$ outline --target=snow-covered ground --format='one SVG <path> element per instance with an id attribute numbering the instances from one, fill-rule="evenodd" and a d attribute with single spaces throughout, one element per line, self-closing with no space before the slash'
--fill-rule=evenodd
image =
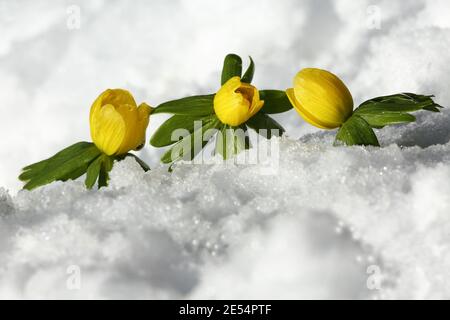
<path id="1" fill-rule="evenodd" d="M 88 115 L 90 104 L 99 92 L 109 87 L 128 87 L 140 101 L 153 105 L 185 95 L 216 91 L 223 56 L 229 52 L 252 55 L 257 65 L 255 84 L 261 88 L 288 88 L 297 69 L 310 66 L 328 68 L 342 77 L 358 102 L 380 95 L 406 91 L 436 95 L 437 103 L 450 106 L 450 3 L 444 0 L 378 1 L 209 1 L 205 0 L 153 1 L 92 1 L 0 1 L 0 135 L 0 248 L 0 298 L 431 298 L 450 298 L 450 111 L 419 114 L 417 123 L 377 131 L 383 148 L 332 148 L 333 132 L 320 132 L 304 124 L 294 111 L 279 116 L 290 136 L 279 140 L 280 156 L 276 174 L 268 174 L 263 165 L 178 165 L 172 174 L 157 164 L 159 151 L 148 146 L 139 154 L 151 164 L 153 170 L 145 175 L 131 158 L 114 167 L 110 188 L 86 192 L 81 181 L 53 184 L 32 192 L 22 191 L 16 177 L 24 165 L 43 158 L 76 141 L 89 140 Z M 157 115 L 150 120 L 150 135 L 165 118 Z M 73 13 L 80 9 L 80 29 L 71 29 Z"/>

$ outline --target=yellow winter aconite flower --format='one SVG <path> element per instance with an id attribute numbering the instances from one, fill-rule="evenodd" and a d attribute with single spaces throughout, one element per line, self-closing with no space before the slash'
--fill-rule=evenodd
<path id="1" fill-rule="evenodd" d="M 231 78 L 219 89 L 214 98 L 214 110 L 217 116 L 222 123 L 232 126 L 237 126 L 244 123 L 258 112 L 262 108 L 264 101 L 260 100 L 259 92 L 253 85 L 246 83 L 242 83 L 240 77 L 236 76 Z"/>
<path id="2" fill-rule="evenodd" d="M 307 68 L 300 71 L 294 78 L 294 88 L 288 89 L 286 91 L 288 97 L 296 111 L 308 122 L 317 127 L 324 129 L 333 129 L 339 127 L 351 116 L 353 109 L 353 100 L 350 92 L 343 82 L 335 75 L 327 71 L 313 68 Z"/>
<path id="3" fill-rule="evenodd" d="M 125 154 L 131 150 L 135 150 L 142 146 L 145 142 L 145 136 L 147 127 L 149 122 L 149 118 L 152 108 L 143 102 L 138 107 L 133 97 L 128 91 L 121 89 L 109 89 L 100 94 L 91 107 L 90 116 L 90 125 L 91 137 L 97 148 L 108 155 L 120 155 Z"/>

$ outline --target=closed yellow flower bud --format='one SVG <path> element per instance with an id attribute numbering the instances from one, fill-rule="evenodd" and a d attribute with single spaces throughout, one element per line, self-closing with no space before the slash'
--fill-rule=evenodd
<path id="1" fill-rule="evenodd" d="M 149 122 L 149 118 L 152 108 L 144 103 L 137 106 L 133 97 L 128 91 L 121 89 L 108 89 L 101 94 L 94 102 L 91 108 L 90 115 L 90 125 L 91 137 L 96 146 L 103 152 L 108 155 L 120 155 L 125 154 L 131 150 L 135 150 L 144 145 L 146 130 Z"/>
<path id="2" fill-rule="evenodd" d="M 262 108 L 264 101 L 260 100 L 259 92 L 253 85 L 246 83 L 242 83 L 240 77 L 236 76 L 231 78 L 219 89 L 214 98 L 214 109 L 217 116 L 222 123 L 232 126 L 237 126 L 244 123 L 254 115 Z"/>
<path id="3" fill-rule="evenodd" d="M 351 115 L 353 111 L 353 100 L 350 92 L 343 82 L 335 75 L 327 71 L 313 68 L 308 68 L 300 71 L 294 79 L 294 88 L 286 90 L 287 95 L 293 106 L 303 119 L 314 126 L 324 129 L 333 129 L 341 126 Z"/>

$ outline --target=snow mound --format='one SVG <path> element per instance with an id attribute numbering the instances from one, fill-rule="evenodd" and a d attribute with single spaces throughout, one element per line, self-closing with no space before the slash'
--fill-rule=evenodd
<path id="1" fill-rule="evenodd" d="M 0 298 L 341 298 L 450 298 L 450 142 L 425 147 L 401 147 L 385 139 L 383 148 L 331 147 L 332 133 L 309 134 L 299 141 L 283 138 L 279 140 L 279 163 L 273 175 L 260 165 L 213 164 L 209 165 L 179 164 L 171 174 L 162 166 L 144 174 L 132 158 L 115 164 L 110 186 L 100 190 L 86 191 L 81 181 L 58 182 L 31 192 L 21 191 L 12 199 L 5 190 L 0 190 Z M 434 128 L 444 127 L 450 113 L 426 114 L 421 121 L 423 126 L 434 121 Z M 396 127 L 403 135 L 416 130 L 415 124 Z M 72 287 L 73 270 L 77 271 L 79 286 Z"/>
<path id="2" fill-rule="evenodd" d="M 446 107 L 450 106 L 449 21 L 450 3 L 444 0 L 378 1 L 278 1 L 229 1 L 218 4 L 206 0 L 167 2 L 111 3 L 72 1 L 81 11 L 81 29 L 67 29 L 67 3 L 28 1 L 24 4 L 0 3 L 0 25 L 3 31 L 0 46 L 0 101 L 2 139 L 0 170 L 0 188 L 0 298 L 392 298 L 450 298 L 450 113 L 447 108 L 442 114 L 418 113 L 416 123 L 386 128 L 377 132 L 382 148 L 332 148 L 333 133 L 319 131 L 303 122 L 293 110 L 276 117 L 292 137 L 280 139 L 280 158 L 274 174 L 269 175 L 264 165 L 178 165 L 172 174 L 156 164 L 162 150 L 144 148 L 139 155 L 154 167 L 145 175 L 131 158 L 114 166 L 110 188 L 88 192 L 80 181 L 54 184 L 31 192 L 14 193 L 21 186 L 16 177 L 22 166 L 43 159 L 74 142 L 89 139 L 87 109 L 98 93 L 109 87 L 123 87 L 154 106 L 173 98 L 217 91 L 220 59 L 229 52 L 252 56 L 258 65 L 254 84 L 261 88 L 287 88 L 300 67 L 321 67 L 337 73 L 349 87 L 357 103 L 376 96 L 404 92 L 436 95 L 436 101 Z M 105 50 L 111 43 L 104 33 L 115 34 L 115 44 L 128 50 Z M 149 136 L 164 119 L 155 114 L 150 122 Z M 257 5 L 261 9 L 256 19 L 247 19 Z"/>

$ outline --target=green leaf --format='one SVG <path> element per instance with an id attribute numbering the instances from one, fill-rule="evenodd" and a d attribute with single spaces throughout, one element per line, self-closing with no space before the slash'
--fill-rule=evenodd
<path id="1" fill-rule="evenodd" d="M 125 157 L 133 157 L 136 161 L 141 167 L 145 172 L 150 171 L 150 169 L 149 165 L 137 156 L 131 153 L 127 153 Z"/>
<path id="2" fill-rule="evenodd" d="M 442 107 L 434 102 L 431 95 L 419 95 L 411 93 L 401 93 L 392 95 L 379 97 L 366 101 L 359 106 L 355 111 L 356 114 L 363 112 L 386 112 L 384 111 L 393 112 L 412 112 L 420 110 L 438 111 Z"/>
<path id="3" fill-rule="evenodd" d="M 50 158 L 28 166 L 23 169 L 23 173 L 18 178 L 26 183 L 23 188 L 30 190 L 50 183 L 58 180 L 63 181 L 70 179 L 76 179 L 85 173 L 90 163 L 96 159 L 101 153 L 93 143 L 84 142 L 80 142 L 69 147 L 59 152 Z"/>
<path id="4" fill-rule="evenodd" d="M 226 146 L 225 142 L 224 131 L 227 129 L 228 125 L 224 124 L 222 124 L 218 129 L 218 133 L 216 137 L 215 145 L 215 149 L 214 152 L 222 155 L 222 156 L 225 160 L 227 158 L 223 155 L 225 154 L 226 154 Z"/>
<path id="5" fill-rule="evenodd" d="M 105 187 L 108 185 L 109 179 L 109 172 L 112 170 L 114 162 L 114 158 L 106 155 L 104 155 L 101 168 L 100 171 L 98 181 L 98 188 Z"/>
<path id="6" fill-rule="evenodd" d="M 413 122 L 417 119 L 407 112 L 423 110 L 438 112 L 441 106 L 435 103 L 432 99 L 433 96 L 419 95 L 411 93 L 403 93 L 386 96 L 378 97 L 367 101 L 361 104 L 354 112 L 354 114 L 359 116 L 365 120 L 372 128 L 381 128 L 387 125 L 397 124 L 402 123 Z"/>
<path id="7" fill-rule="evenodd" d="M 204 147 L 209 141 L 217 132 L 217 130 L 211 130 L 219 128 L 222 125 L 219 120 L 215 117 L 214 117 L 204 122 L 202 127 L 196 129 L 193 133 L 189 135 L 184 137 L 168 150 L 161 158 L 161 162 L 166 163 L 171 163 L 182 159 L 187 160 L 192 160 Z"/>
<path id="8" fill-rule="evenodd" d="M 209 95 L 204 95 L 192 96 L 180 99 L 169 101 L 161 104 L 152 111 L 152 114 L 165 113 L 173 114 L 177 115 L 200 116 L 205 116 L 209 115 L 214 114 L 213 101 L 215 94 L 211 94 Z"/>
<path id="9" fill-rule="evenodd" d="M 357 115 L 364 119 L 371 127 L 376 128 L 381 128 L 387 125 L 398 124 L 403 123 L 414 122 L 416 119 L 416 117 L 410 114 L 402 112 L 384 111 L 375 111 L 363 110 L 362 112 L 358 112 Z"/>
<path id="10" fill-rule="evenodd" d="M 49 158 L 45 160 L 41 161 L 27 166 L 22 169 L 22 173 L 18 177 L 20 181 L 24 181 L 25 182 L 30 180 L 36 176 L 39 175 L 42 170 L 47 166 Z"/>
<path id="11" fill-rule="evenodd" d="M 249 57 L 250 61 L 250 64 L 246 71 L 242 77 L 241 81 L 245 83 L 250 83 L 252 82 L 255 70 L 255 65 L 253 60 L 250 55 Z"/>
<path id="12" fill-rule="evenodd" d="M 438 105 L 434 106 L 429 106 L 423 107 L 423 110 L 434 112 L 440 112 L 439 108 L 443 108 L 442 106 Z"/>
<path id="13" fill-rule="evenodd" d="M 98 176 L 99 176 L 103 161 L 103 156 L 105 155 L 101 155 L 90 164 L 87 170 L 86 175 L 85 184 L 88 189 L 92 189 L 92 188 L 97 180 Z"/>
<path id="14" fill-rule="evenodd" d="M 88 189 L 92 189 L 98 178 L 98 188 L 104 187 L 108 185 L 109 177 L 109 172 L 113 169 L 114 157 L 111 157 L 105 154 L 102 154 L 94 161 L 88 166 L 86 177 L 85 184 Z"/>
<path id="15" fill-rule="evenodd" d="M 84 166 L 82 166 L 76 169 L 68 174 L 64 176 L 60 179 L 61 181 L 74 180 L 78 179 L 80 177 L 85 174 L 88 167 L 88 165 Z"/>
<path id="16" fill-rule="evenodd" d="M 264 100 L 264 104 L 260 112 L 268 114 L 274 114 L 281 113 L 291 110 L 292 106 L 285 92 L 280 90 L 259 90 L 261 100 Z"/>
<path id="17" fill-rule="evenodd" d="M 49 164 L 49 160 L 54 161 L 52 162 L 63 161 L 66 159 L 70 159 L 73 155 L 81 152 L 85 149 L 91 147 L 92 143 L 86 142 L 80 142 L 72 145 L 64 149 L 56 154 L 52 157 L 27 166 L 23 168 L 23 171 L 19 178 L 22 181 L 27 181 L 35 176 L 40 174 L 43 169 Z"/>
<path id="18" fill-rule="evenodd" d="M 224 125 L 217 135 L 216 141 L 215 152 L 222 155 L 223 159 L 228 159 L 246 149 L 250 149 L 250 144 L 246 126 L 242 125 L 238 127 L 232 127 L 228 125 Z"/>
<path id="19" fill-rule="evenodd" d="M 335 145 L 337 145 L 341 142 L 348 146 L 357 145 L 363 145 L 365 146 L 370 145 L 375 146 L 379 146 L 378 140 L 373 130 L 369 124 L 365 120 L 359 116 L 354 114 L 342 125 L 337 134 L 336 137 Z"/>
<path id="20" fill-rule="evenodd" d="M 176 142 L 172 138 L 172 134 L 175 130 L 179 129 L 183 129 L 190 133 L 194 132 L 194 122 L 201 120 L 201 118 L 189 116 L 179 115 L 174 115 L 160 126 L 153 135 L 150 140 L 150 144 L 155 147 L 162 147 L 174 144 Z"/>
<path id="21" fill-rule="evenodd" d="M 259 112 L 247 121 L 246 124 L 249 127 L 255 130 L 260 135 L 269 139 L 273 136 L 280 136 L 284 134 L 285 130 L 279 123 L 272 118 L 266 114 Z"/>
<path id="22" fill-rule="evenodd" d="M 241 77 L 242 71 L 242 60 L 238 55 L 234 54 L 229 54 L 225 57 L 224 61 L 223 70 L 222 68 L 221 83 L 222 85 L 226 83 L 229 79 L 235 76 L 237 76 Z"/>

